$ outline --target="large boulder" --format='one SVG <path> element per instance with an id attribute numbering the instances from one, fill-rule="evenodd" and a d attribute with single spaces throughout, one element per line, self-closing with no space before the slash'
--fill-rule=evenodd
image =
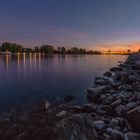
<path id="1" fill-rule="evenodd" d="M 92 118 L 88 115 L 80 114 L 82 115 L 70 115 L 66 117 L 65 117 L 57 123 L 55 128 L 54 131 L 53 140 L 96 140 L 97 134 L 94 128 L 94 125 L 92 121 Z"/>
<path id="2" fill-rule="evenodd" d="M 114 77 L 113 76 L 115 82 L 116 81 L 123 81 L 121 82 L 125 83 L 129 82 L 128 75 L 129 74 L 125 71 L 116 71 Z"/>
<path id="3" fill-rule="evenodd" d="M 124 136 L 123 133 L 117 130 L 111 128 L 107 128 L 106 131 L 107 134 L 111 135 L 111 139 L 109 140 L 124 140 Z"/>
<path id="4" fill-rule="evenodd" d="M 136 133 L 129 132 L 124 135 L 124 140 L 140 140 L 140 134 Z"/>
<path id="5" fill-rule="evenodd" d="M 87 97 L 90 101 L 94 102 L 98 100 L 99 99 L 100 99 L 101 94 L 104 94 L 106 89 L 106 86 L 99 86 L 101 87 L 88 88 L 87 90 L 88 94 L 87 92 Z"/>
<path id="6" fill-rule="evenodd" d="M 127 117 L 129 121 L 131 126 L 133 127 L 134 131 L 139 132 L 140 132 L 140 106 L 137 107 L 127 112 Z"/>

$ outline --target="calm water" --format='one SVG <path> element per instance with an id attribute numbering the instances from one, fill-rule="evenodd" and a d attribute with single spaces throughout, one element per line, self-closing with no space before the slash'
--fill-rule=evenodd
<path id="1" fill-rule="evenodd" d="M 0 56 L 0 107 L 14 106 L 23 104 L 40 100 L 45 98 L 50 101 L 55 99 L 59 97 L 63 99 L 65 95 L 71 94 L 76 96 L 77 102 L 82 102 L 85 100 L 85 96 L 84 91 L 88 86 L 92 84 L 95 76 L 100 76 L 111 67 L 118 65 L 118 61 L 122 61 L 126 59 L 127 56 L 121 55 L 85 55 L 71 56 L 73 55 L 61 56 L 56 55 L 54 56 L 42 56 L 38 54 L 34 55 L 30 55 L 20 54 L 21 55 L 5 56 Z"/>

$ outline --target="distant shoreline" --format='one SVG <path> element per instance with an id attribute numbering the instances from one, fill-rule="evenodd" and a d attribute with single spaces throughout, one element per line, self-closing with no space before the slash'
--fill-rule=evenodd
<path id="1" fill-rule="evenodd" d="M 111 54 L 105 53 L 100 53 L 98 54 L 99 53 L 95 53 L 89 54 L 90 53 L 80 54 L 62 54 L 54 53 L 50 54 L 44 53 L 38 53 L 34 52 L 30 53 L 26 53 L 22 52 L 18 53 L 4 52 L 0 52 L 0 55 L 18 55 L 23 54 L 28 55 L 32 54 L 32 55 L 36 54 L 47 55 L 130 55 L 130 53 L 109 53 Z M 132 52 L 131 54 L 133 54 Z"/>
<path id="2" fill-rule="evenodd" d="M 129 49 L 125 51 L 114 51 L 109 49 L 108 51 L 91 50 L 86 50 L 85 48 L 73 47 L 70 48 L 65 46 L 61 46 L 55 47 L 51 45 L 43 45 L 39 47 L 37 46 L 33 48 L 26 48 L 21 45 L 15 43 L 5 42 L 4 43 L 3 42 L 1 46 L 0 44 L 0 51 L 2 54 L 19 53 L 37 53 L 54 54 L 63 54 L 61 55 L 70 54 L 78 55 L 81 54 L 79 55 L 86 54 L 104 54 L 109 55 L 116 54 L 114 55 L 119 54 L 128 54 L 126 55 L 133 53 L 133 51 L 132 53 L 130 49 Z"/>

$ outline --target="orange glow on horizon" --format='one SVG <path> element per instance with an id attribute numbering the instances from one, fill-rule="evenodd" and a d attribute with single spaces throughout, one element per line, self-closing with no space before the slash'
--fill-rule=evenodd
<path id="1" fill-rule="evenodd" d="M 131 42 L 133 43 L 128 43 L 124 44 L 126 43 L 122 44 L 124 43 L 119 43 L 105 44 L 95 45 L 87 47 L 90 49 L 88 50 L 95 50 L 103 52 L 106 52 L 110 50 L 110 51 L 115 52 L 127 52 L 128 50 L 128 49 L 132 51 L 130 52 L 137 52 L 140 48 L 140 42 Z"/>

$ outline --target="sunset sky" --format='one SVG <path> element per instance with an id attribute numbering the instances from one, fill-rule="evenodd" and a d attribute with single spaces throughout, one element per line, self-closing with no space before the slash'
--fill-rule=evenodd
<path id="1" fill-rule="evenodd" d="M 55 46 L 62 45 L 70 47 L 73 46 L 82 47 L 87 49 L 100 50 L 109 50 L 107 49 L 116 50 L 128 50 L 126 49 L 136 50 L 140 48 L 140 0 L 0 0 L 0 43 L 7 41 L 19 43 L 26 47 L 30 47 L 39 46 L 43 44 L 51 44 Z"/>

